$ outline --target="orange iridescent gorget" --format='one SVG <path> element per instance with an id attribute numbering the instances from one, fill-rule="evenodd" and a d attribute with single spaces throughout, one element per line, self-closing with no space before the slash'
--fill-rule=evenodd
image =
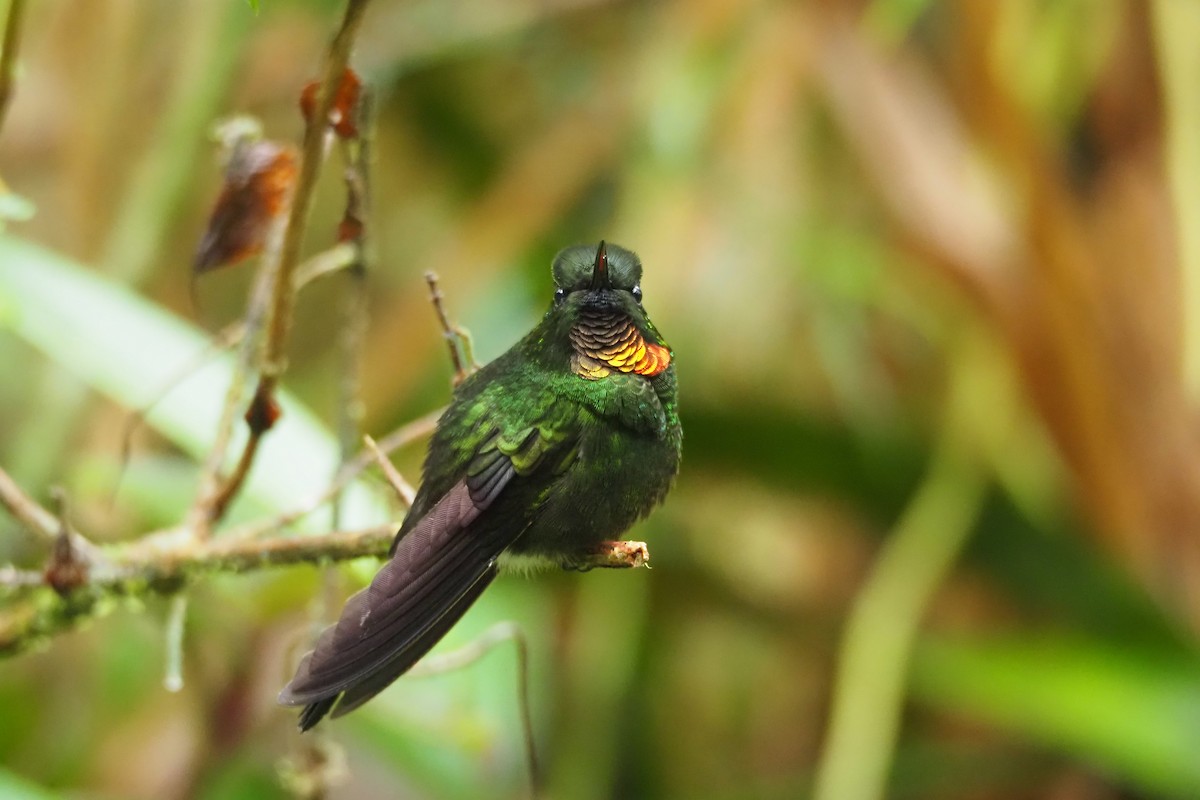
<path id="1" fill-rule="evenodd" d="M 584 310 L 580 319 L 571 329 L 570 338 L 574 351 L 571 361 L 572 370 L 578 375 L 589 380 L 599 380 L 615 372 L 632 373 L 652 378 L 667 369 L 671 360 L 671 351 L 665 346 L 648 342 L 626 314 L 616 311 Z"/>

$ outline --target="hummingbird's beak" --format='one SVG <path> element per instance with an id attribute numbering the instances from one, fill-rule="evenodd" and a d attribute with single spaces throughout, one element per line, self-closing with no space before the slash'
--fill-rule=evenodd
<path id="1" fill-rule="evenodd" d="M 591 284 L 591 289 L 611 288 L 610 278 L 608 270 L 608 261 L 604 241 L 601 241 L 596 253 L 594 267 L 593 276 Z"/>

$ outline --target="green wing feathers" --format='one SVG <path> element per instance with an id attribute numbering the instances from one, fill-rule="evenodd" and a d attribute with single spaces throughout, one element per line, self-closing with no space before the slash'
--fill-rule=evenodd
<path id="1" fill-rule="evenodd" d="M 579 428 L 573 415 L 554 414 L 555 402 L 542 405 L 540 418 L 531 425 L 526 417 L 511 418 L 503 407 L 479 400 L 462 411 L 450 410 L 444 417 L 460 414 L 469 426 L 471 451 L 455 450 L 462 462 L 427 462 L 427 477 L 395 541 L 391 557 L 368 587 L 349 599 L 337 623 L 323 631 L 313 651 L 303 657 L 296 675 L 279 697 L 281 704 L 306 706 L 300 720 L 302 730 L 311 727 L 332 710 L 335 717 L 364 703 L 409 669 L 455 624 L 496 575 L 496 559 L 528 526 L 527 518 L 536 513 L 546 483 L 572 459 Z M 434 495 L 451 478 L 451 485 Z"/>

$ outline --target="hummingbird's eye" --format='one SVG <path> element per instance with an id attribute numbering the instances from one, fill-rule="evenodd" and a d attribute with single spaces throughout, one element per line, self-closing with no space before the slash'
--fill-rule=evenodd
<path id="1" fill-rule="evenodd" d="M 559 304 L 565 300 L 566 294 L 566 290 L 562 288 L 557 288 L 554 294 L 554 300 L 556 304 Z"/>
<path id="2" fill-rule="evenodd" d="M 642 291 L 640 285 L 641 284 L 637 284 L 631 289 L 631 293 L 634 299 L 639 303 L 641 302 L 642 298 Z"/>

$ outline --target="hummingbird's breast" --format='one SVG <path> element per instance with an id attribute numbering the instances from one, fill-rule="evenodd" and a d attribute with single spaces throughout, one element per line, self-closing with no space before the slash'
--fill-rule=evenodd
<path id="1" fill-rule="evenodd" d="M 661 405 L 658 396 L 650 388 L 651 381 L 637 376 L 616 374 L 597 383 L 613 384 L 604 394 L 607 403 L 594 407 L 580 407 L 582 418 L 579 441 L 573 458 L 558 480 L 550 486 L 528 530 L 509 549 L 511 553 L 540 556 L 554 561 L 557 555 L 574 553 L 600 542 L 618 539 L 665 497 L 677 473 L 680 460 L 681 434 L 672 391 L 667 403 L 669 410 L 659 407 L 658 414 L 665 424 L 650 426 L 631 426 L 618 414 L 603 413 L 606 409 L 615 411 L 631 405 L 618 399 L 625 393 L 641 408 L 648 404 Z M 634 389 L 635 384 L 645 388 L 641 392 Z M 660 381 L 673 375 L 673 371 L 663 376 Z"/>

